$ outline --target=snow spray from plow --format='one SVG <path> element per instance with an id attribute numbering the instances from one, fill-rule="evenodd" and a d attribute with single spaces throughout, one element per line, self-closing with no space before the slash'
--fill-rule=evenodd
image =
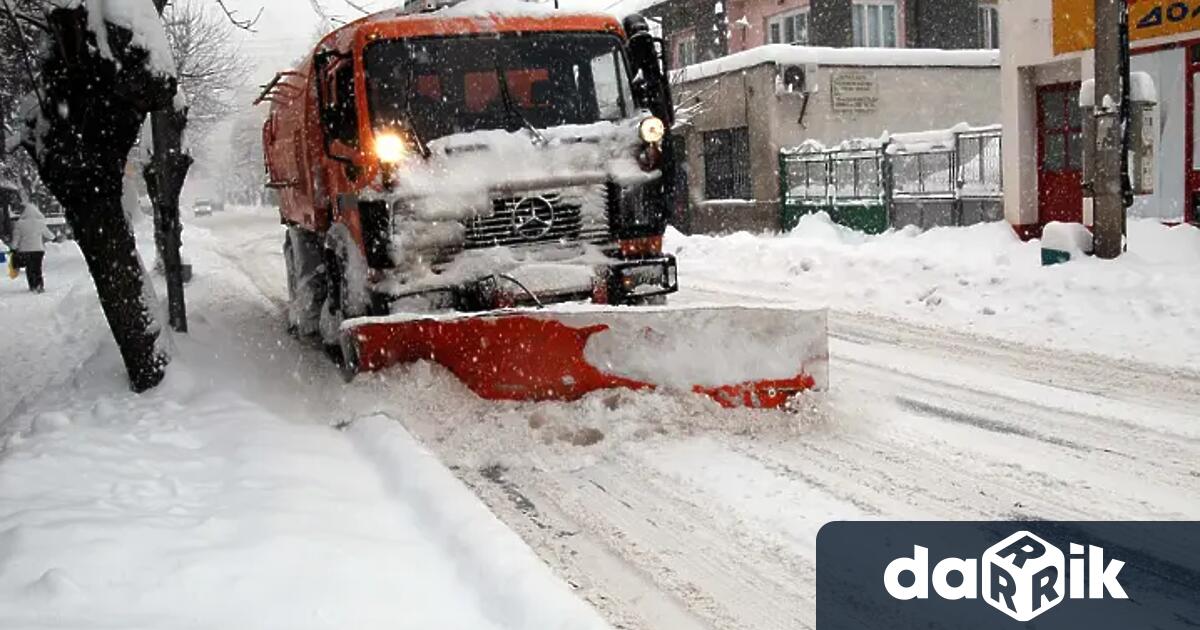
<path id="1" fill-rule="evenodd" d="M 686 391 L 707 395 L 725 407 L 777 408 L 801 391 L 827 388 L 828 353 L 827 312 L 745 307 L 634 308 L 581 306 L 566 310 L 519 310 L 473 315 L 400 315 L 349 320 L 343 326 L 343 349 L 349 378 L 358 372 L 379 370 L 395 364 L 426 360 L 442 364 L 481 398 L 501 400 L 573 400 L 595 390 L 616 388 Z"/>

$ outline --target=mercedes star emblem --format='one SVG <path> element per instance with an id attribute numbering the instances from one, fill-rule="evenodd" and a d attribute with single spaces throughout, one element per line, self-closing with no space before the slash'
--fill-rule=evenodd
<path id="1" fill-rule="evenodd" d="M 540 238 L 549 233 L 553 226 L 555 218 L 555 210 L 553 204 L 543 197 L 539 196 L 531 196 L 519 200 L 512 211 L 512 230 L 515 235 L 528 240 Z"/>

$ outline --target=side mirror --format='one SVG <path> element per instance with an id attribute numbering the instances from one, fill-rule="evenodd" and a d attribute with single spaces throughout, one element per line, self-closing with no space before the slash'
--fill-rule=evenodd
<path id="1" fill-rule="evenodd" d="M 661 41 L 653 36 L 646 19 L 636 13 L 625 17 L 623 24 L 628 40 L 628 55 L 633 75 L 639 79 L 635 83 L 634 95 L 638 105 L 647 108 L 670 128 L 674 122 L 674 108 L 668 78 L 666 74 L 660 47 Z"/>

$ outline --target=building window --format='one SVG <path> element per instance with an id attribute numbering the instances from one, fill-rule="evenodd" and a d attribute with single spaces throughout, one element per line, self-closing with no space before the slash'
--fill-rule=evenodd
<path id="1" fill-rule="evenodd" d="M 698 57 L 697 42 L 694 30 L 685 32 L 679 33 L 672 37 L 674 44 L 675 58 L 674 68 L 681 68 L 698 63 Z"/>
<path id="2" fill-rule="evenodd" d="M 853 45 L 857 47 L 897 47 L 897 8 L 895 2 L 890 0 L 865 0 L 854 2 L 852 15 Z"/>
<path id="3" fill-rule="evenodd" d="M 739 127 L 703 133 L 705 182 L 705 195 L 707 199 L 751 199 L 751 189 L 748 127 Z"/>
<path id="4" fill-rule="evenodd" d="M 808 9 L 783 13 L 767 18 L 767 24 L 768 42 L 772 44 L 786 44 L 805 45 L 809 44 L 808 27 Z"/>
<path id="5" fill-rule="evenodd" d="M 1079 83 L 1063 86 L 1052 86 L 1042 88 L 1039 93 L 1039 109 L 1041 141 L 1041 170 L 1050 173 L 1075 172 L 1082 169 L 1082 136 L 1083 112 L 1078 103 Z"/>
<path id="6" fill-rule="evenodd" d="M 998 49 L 1000 45 L 999 34 L 999 14 L 998 7 L 993 3 L 981 3 L 978 8 L 978 16 L 980 39 L 980 47 L 986 49 Z"/>

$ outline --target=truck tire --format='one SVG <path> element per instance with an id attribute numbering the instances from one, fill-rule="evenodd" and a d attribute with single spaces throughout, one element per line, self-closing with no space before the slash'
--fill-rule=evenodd
<path id="1" fill-rule="evenodd" d="M 320 237 L 314 233 L 291 226 L 286 232 L 283 248 L 284 258 L 287 271 L 288 292 L 287 315 L 289 332 L 300 337 L 310 337 L 319 333 L 321 313 L 327 291 Z"/>
<path id="2" fill-rule="evenodd" d="M 326 237 L 324 258 L 326 293 L 320 319 L 320 329 L 322 340 L 330 354 L 341 360 L 341 325 L 344 320 L 366 315 L 370 302 L 367 280 L 367 265 L 364 257 L 345 225 L 334 225 Z"/>
<path id="3" fill-rule="evenodd" d="M 293 260 L 293 247 L 291 243 L 290 233 L 285 233 L 283 248 L 283 256 L 285 264 L 287 285 L 287 304 L 286 313 L 288 334 L 294 336 L 299 336 L 299 329 L 296 319 L 293 315 L 292 306 L 295 302 L 297 293 L 296 288 L 296 277 L 295 264 Z"/>

